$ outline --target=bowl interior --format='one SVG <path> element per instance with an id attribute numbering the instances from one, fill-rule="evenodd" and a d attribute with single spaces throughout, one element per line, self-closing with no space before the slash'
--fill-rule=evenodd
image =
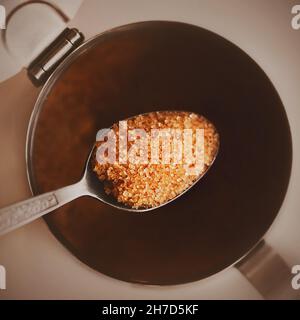
<path id="1" fill-rule="evenodd" d="M 56 73 L 55 80 L 48 83 L 47 90 L 42 91 L 32 124 L 34 128 L 30 142 L 30 180 L 35 193 L 46 192 L 74 182 L 80 178 L 86 157 L 94 141 L 98 129 L 108 127 L 113 123 L 137 114 L 159 110 L 187 110 L 202 114 L 214 123 L 220 135 L 221 143 L 218 156 L 213 166 L 202 180 L 188 192 L 173 202 L 152 212 L 141 214 L 124 213 L 90 198 L 81 198 L 63 207 L 45 218 L 52 232 L 72 253 L 89 266 L 103 273 L 125 281 L 153 284 L 176 284 L 198 280 L 211 275 L 234 263 L 257 243 L 269 228 L 280 209 L 289 181 L 292 154 L 290 130 L 285 111 L 279 96 L 267 76 L 255 62 L 243 51 L 218 35 L 198 27 L 180 23 L 166 22 L 145 22 L 114 29 L 98 37 L 79 49 L 75 59 L 68 60 Z"/>

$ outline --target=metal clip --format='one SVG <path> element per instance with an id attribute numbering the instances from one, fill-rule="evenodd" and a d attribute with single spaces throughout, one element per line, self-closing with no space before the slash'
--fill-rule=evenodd
<path id="1" fill-rule="evenodd" d="M 83 42 L 84 38 L 83 34 L 74 28 L 72 29 L 66 28 L 36 59 L 32 62 L 28 68 L 28 75 L 34 85 L 39 86 L 46 82 L 46 81 L 58 65 L 76 48 Z"/>

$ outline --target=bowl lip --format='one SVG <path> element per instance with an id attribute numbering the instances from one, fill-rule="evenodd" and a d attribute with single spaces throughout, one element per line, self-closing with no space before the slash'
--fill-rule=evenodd
<path id="1" fill-rule="evenodd" d="M 243 49 L 231 41 L 215 32 L 194 24 L 184 22 L 168 20 L 149 20 L 134 22 L 111 28 L 95 35 L 85 41 L 67 56 L 57 67 L 42 86 L 34 105 L 30 118 L 27 129 L 25 151 L 26 171 L 29 187 L 32 194 L 37 195 L 38 193 L 32 159 L 35 132 L 39 116 L 44 102 L 48 94 L 52 90 L 53 86 L 63 73 L 75 60 L 98 44 L 106 40 L 117 33 L 136 28 L 140 26 L 155 25 L 180 25 L 184 27 L 190 27 L 200 29 L 210 33 L 226 41 L 246 54 L 264 74 L 271 84 L 279 99 L 284 108 L 284 105 L 278 91 L 269 77 L 259 64 Z M 284 112 L 288 127 L 290 139 L 291 154 L 290 169 L 287 185 L 282 202 L 272 222 L 261 237 L 237 259 L 220 270 L 200 279 L 184 282 L 180 282 L 172 284 L 150 283 L 139 280 L 126 281 L 122 279 L 105 272 L 97 271 L 111 280 L 114 280 L 124 284 L 145 287 L 169 288 L 180 287 L 186 287 L 200 282 L 205 281 L 222 273 L 233 267 L 237 267 L 247 260 L 250 255 L 265 244 L 265 238 L 272 230 L 278 219 L 283 213 L 281 209 L 289 192 L 293 163 L 293 142 L 290 125 L 285 107 Z M 80 261 L 87 264 L 82 260 L 73 252 L 70 253 Z M 47 222 L 46 225 L 57 238 L 58 236 L 50 227 Z M 70 250 L 64 243 L 63 245 L 69 252 Z M 94 269 L 88 265 L 89 268 Z"/>

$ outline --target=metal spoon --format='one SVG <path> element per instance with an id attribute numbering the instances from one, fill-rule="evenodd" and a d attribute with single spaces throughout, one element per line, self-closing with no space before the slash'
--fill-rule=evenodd
<path id="1" fill-rule="evenodd" d="M 196 184 L 206 173 L 213 163 L 217 155 L 218 151 L 217 149 L 213 160 L 210 165 L 194 182 L 191 186 L 175 197 L 158 206 L 147 208 L 131 208 L 119 202 L 112 197 L 107 195 L 104 190 L 104 186 L 93 171 L 92 161 L 96 146 L 94 146 L 89 155 L 86 162 L 84 172 L 80 181 L 74 184 L 59 189 L 54 191 L 48 192 L 0 209 L 0 236 L 6 233 L 22 226 L 58 208 L 71 201 L 83 196 L 90 196 L 99 200 L 109 205 L 122 210 L 132 212 L 145 212 L 153 210 L 165 205 L 171 202 L 186 192 Z"/>

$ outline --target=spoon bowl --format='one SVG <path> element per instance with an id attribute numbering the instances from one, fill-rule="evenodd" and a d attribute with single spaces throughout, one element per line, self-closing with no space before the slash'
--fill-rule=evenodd
<path id="1" fill-rule="evenodd" d="M 91 149 L 86 161 L 84 170 L 80 181 L 74 184 L 58 189 L 54 191 L 48 192 L 0 209 L 0 236 L 6 233 L 24 225 L 48 213 L 53 211 L 67 203 L 83 196 L 89 196 L 95 198 L 104 203 L 111 206 L 124 211 L 137 213 L 148 212 L 166 205 L 181 196 L 193 187 L 207 172 L 212 165 L 217 156 L 219 148 L 219 144 L 218 144 L 212 160 L 202 173 L 185 189 L 180 193 L 174 197 L 158 205 L 150 207 L 138 207 L 140 208 L 131 207 L 121 202 L 106 193 L 104 187 L 104 183 L 100 181 L 93 169 L 94 156 L 97 148 L 96 143 Z M 127 121 L 133 118 L 127 118 L 126 121 Z"/>

